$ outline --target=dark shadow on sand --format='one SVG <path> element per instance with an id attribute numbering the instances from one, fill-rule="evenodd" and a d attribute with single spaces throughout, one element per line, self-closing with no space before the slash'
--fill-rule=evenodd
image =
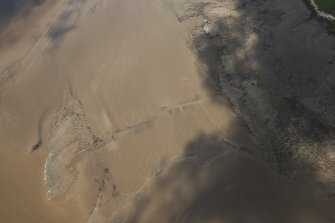
<path id="1" fill-rule="evenodd" d="M 183 159 L 169 166 L 143 194 L 136 205 L 136 209 L 126 222 L 142 222 L 147 216 L 148 210 L 152 212 L 152 220 L 161 218 L 165 222 L 219 222 L 240 223 L 255 222 L 259 223 L 272 222 L 284 223 L 311 222 L 331 222 L 335 221 L 331 208 L 335 202 L 334 196 L 335 188 L 333 181 L 321 182 L 317 170 L 318 160 L 323 159 L 326 167 L 334 171 L 335 167 L 327 158 L 325 149 L 326 145 L 332 146 L 330 150 L 334 150 L 335 130 L 335 102 L 333 97 L 335 93 L 335 45 L 310 44 L 302 38 L 307 35 L 313 36 L 316 41 L 335 43 L 335 37 L 327 35 L 327 24 L 313 19 L 302 0 L 296 15 L 281 9 L 281 4 L 271 0 L 238 0 L 236 10 L 242 17 L 228 17 L 212 22 L 213 30 L 209 33 L 196 30 L 192 43 L 199 60 L 209 75 L 203 84 L 215 95 L 221 95 L 229 100 L 235 111 L 248 127 L 259 143 L 259 152 L 239 147 L 235 147 L 220 139 L 220 135 L 211 136 L 201 135 L 189 143 L 185 150 Z M 319 192 L 317 199 L 323 212 L 318 207 L 310 195 Z M 251 34 L 255 34 L 255 42 L 250 46 L 248 42 Z M 311 193 L 306 196 L 295 193 L 298 187 L 301 193 Z M 238 139 L 240 134 L 236 130 L 233 138 Z M 309 31 L 308 27 L 320 27 Z M 286 27 L 282 26 L 282 22 L 289 23 Z M 250 47 L 243 55 L 243 49 Z M 307 220 L 301 220 L 302 215 Z"/>
<path id="2" fill-rule="evenodd" d="M 6 25 L 13 19 L 14 19 L 19 16 L 25 16 L 29 14 L 31 9 L 36 6 L 43 4 L 46 0 L 1 0 L 0 3 L 0 28 L 4 28 L 2 27 Z"/>

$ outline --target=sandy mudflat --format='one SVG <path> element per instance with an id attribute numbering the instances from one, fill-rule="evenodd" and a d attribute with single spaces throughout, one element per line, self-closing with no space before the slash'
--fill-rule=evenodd
<path id="1" fill-rule="evenodd" d="M 23 159 L 3 164 L 15 173 L 2 173 L 7 177 L 16 177 L 19 173 L 27 177 L 33 174 L 37 178 L 26 184 L 22 193 L 17 193 L 18 182 L 11 180 L 5 180 L 4 188 L 11 191 L 14 206 L 18 199 L 25 198 L 37 192 L 42 207 L 29 207 L 34 211 L 41 208 L 41 213 L 31 212 L 33 217 L 43 216 L 45 211 L 53 200 L 66 197 L 77 202 L 85 219 L 95 222 L 103 222 L 116 215 L 115 211 L 132 203 L 136 196 L 155 174 L 172 160 L 184 156 L 185 146 L 193 139 L 202 134 L 215 134 L 221 132 L 230 137 L 234 132 L 229 130 L 233 124 L 242 129 L 238 121 L 225 100 L 219 96 L 214 95 L 203 86 L 204 77 L 200 76 L 195 57 L 187 44 L 189 33 L 179 23 L 167 2 L 161 1 L 91 1 L 86 3 L 79 1 L 72 1 L 62 5 L 54 18 L 50 15 L 50 22 L 47 29 L 41 34 L 31 49 L 19 63 L 3 71 L 3 81 L 1 85 L 1 142 Z M 18 216 L 23 218 L 31 211 L 24 205 L 31 205 L 36 202 L 24 200 L 23 207 L 17 207 Z M 15 167 L 17 162 L 27 163 L 27 173 Z M 63 207 L 65 221 L 76 215 Z M 53 221 L 61 218 L 56 208 L 54 212 L 48 217 Z M 41 173 L 45 171 L 46 190 L 41 184 Z M 8 216 L 14 222 L 18 222 L 13 213 Z M 246 137 L 246 143 L 253 143 L 253 139 Z M 43 163 L 45 158 L 43 154 L 47 154 L 45 169 Z M 45 201 L 47 195 L 52 201 Z M 28 153 L 36 149 L 35 153 Z"/>
<path id="2" fill-rule="evenodd" d="M 264 150 L 257 138 L 233 109 L 230 99 L 220 94 L 220 84 L 208 74 L 219 73 L 221 69 L 203 65 L 202 57 L 210 58 L 218 53 L 215 49 L 207 55 L 195 53 L 200 49 L 192 41 L 197 32 L 207 35 L 205 39 L 216 40 L 211 34 L 211 23 L 204 16 L 206 6 L 214 7 L 212 13 L 218 12 L 233 18 L 240 15 L 230 7 L 234 4 L 229 0 L 223 8 L 218 1 L 210 1 L 206 3 L 162 0 L 72 0 L 35 6 L 30 10 L 50 9 L 31 18 L 28 22 L 12 19 L 6 29 L 17 29 L 24 24 L 38 26 L 35 30 L 27 29 L 18 34 L 32 38 L 8 44 L 0 52 L 0 58 L 7 58 L 0 65 L 0 169 L 1 176 L 0 191 L 0 222 L 87 222 L 94 223 L 117 222 L 258 222 L 296 223 L 301 222 L 325 222 L 311 201 L 294 194 L 273 171 L 271 164 L 264 162 L 272 159 L 272 153 Z M 245 50 L 251 49 L 257 39 L 253 39 Z M 203 40 L 205 49 L 213 47 Z M 237 55 L 244 57 L 242 49 Z"/>
<path id="3" fill-rule="evenodd" d="M 45 151 L 40 151 L 34 154 L 22 154 L 14 153 L 2 147 L 0 154 L 0 173 L 1 177 L 0 186 L 0 197 L 1 195 L 0 210 L 1 222 L 8 222 L 12 223 L 21 222 L 60 222 L 65 223 L 82 222 L 83 220 L 81 213 L 74 201 L 64 202 L 60 200 L 56 201 L 48 201 L 46 195 L 47 189 L 43 181 L 43 175 L 44 163 L 46 155 Z"/>

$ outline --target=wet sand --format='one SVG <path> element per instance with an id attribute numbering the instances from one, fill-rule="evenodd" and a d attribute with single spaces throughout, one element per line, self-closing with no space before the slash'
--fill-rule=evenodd
<path id="1" fill-rule="evenodd" d="M 51 200 L 64 196 L 77 201 L 86 219 L 101 222 L 113 216 L 115 211 L 132 202 L 133 197 L 172 159 L 182 155 L 188 142 L 200 134 L 225 133 L 228 138 L 231 134 L 230 128 L 232 123 L 241 129 L 239 122 L 224 99 L 219 96 L 214 95 L 203 86 L 203 80 L 196 65 L 196 58 L 187 44 L 189 30 L 182 27 L 171 10 L 170 5 L 163 1 L 128 1 L 92 1 L 88 2 L 74 1 L 64 4 L 56 17 L 50 20 L 49 28 L 43 32 L 33 47 L 17 65 L 1 74 L 6 77 L 1 84 L 2 108 L 0 117 L 2 142 L 15 152 L 25 154 L 20 161 L 33 166 L 27 169 L 27 177 L 32 174 L 36 177 L 16 198 L 27 200 L 25 194 L 39 194 L 42 208 L 30 207 L 35 210 L 41 209 L 42 217 L 48 203 L 45 199 L 46 193 Z M 4 187 L 11 185 L 18 186 L 18 182 L 14 181 L 16 173 L 5 172 L 7 179 Z M 48 193 L 42 186 L 43 161 L 45 152 L 47 155 L 45 170 L 45 181 Z M 50 219 L 57 219 L 59 214 L 56 210 Z M 24 201 L 20 210 L 32 204 Z M 246 143 L 253 143 L 252 138 L 247 138 Z M 38 148 L 39 141 L 43 143 L 43 147 Z M 19 218 L 26 215 L 20 211 Z M 6 169 L 21 171 L 11 168 L 6 165 Z M 7 188 L 12 194 L 17 191 Z M 33 154 L 27 154 L 32 150 L 36 150 Z M 73 213 L 66 211 L 72 217 Z"/>
<path id="2" fill-rule="evenodd" d="M 45 149 L 32 154 L 25 154 L 13 152 L 5 148 L 1 147 L 0 156 L 0 174 L 1 178 L 0 185 L 0 195 L 1 199 L 0 206 L 0 220 L 3 222 L 13 223 L 22 222 L 60 222 L 64 223 L 83 222 L 82 215 L 74 201 L 67 201 L 60 199 L 56 201 L 49 201 L 46 195 L 47 189 L 43 181 L 44 168 L 44 164 L 46 156 Z"/>
<path id="3" fill-rule="evenodd" d="M 55 2 L 47 1 L 40 1 L 44 3 L 33 6 L 28 2 L 27 7 L 17 11 L 15 15 L 9 15 L 9 18 L 1 18 L 8 20 L 8 23 L 1 24 L 0 41 L 0 69 L 1 71 L 0 92 L 2 99 L 0 112 L 1 116 L 0 134 L 2 139 L 0 145 L 0 195 L 1 199 L 0 206 L 0 221 L 13 223 L 20 222 L 84 222 L 82 214 L 74 200 L 63 197 L 50 201 L 47 197 L 47 188 L 44 181 L 44 168 L 47 155 L 47 150 L 43 146 L 33 153 L 30 153 L 32 147 L 25 148 L 8 143 L 8 137 L 13 141 L 20 140 L 20 135 L 14 134 L 6 135 L 6 131 L 15 125 L 13 122 L 8 124 L 7 129 L 5 124 L 8 120 L 8 107 L 4 106 L 7 77 L 16 72 L 19 63 L 35 44 L 43 32 L 48 29 L 49 24 L 64 4 L 64 1 Z M 23 126 L 17 126 L 18 129 Z"/>
<path id="4" fill-rule="evenodd" d="M 48 25 L 64 3 L 64 1 L 49 1 L 39 1 L 42 3 L 31 6 L 30 1 L 26 1 L 28 6 L 14 12 L 8 12 L 8 16 L 4 18 L 1 18 L 4 24 L 0 23 L 0 70 L 2 70 L 13 65 L 22 59 L 29 51 L 31 49 Z M 15 5 L 16 0 L 11 3 Z M 2 4 L 6 5 L 5 0 Z"/>
<path id="5" fill-rule="evenodd" d="M 250 211 L 251 219 L 264 223 L 277 216 L 276 205 L 280 206 L 281 213 L 291 219 L 297 217 L 286 213 L 290 207 L 285 205 L 288 200 L 273 192 L 282 190 L 274 176 L 268 177 L 265 164 L 245 154 L 249 153 L 261 156 L 257 141 L 233 110 L 227 100 L 212 90 L 214 83 L 208 83 L 208 68 L 201 66 L 189 43 L 191 29 L 202 24 L 202 18 L 196 18 L 182 24 L 178 19 L 178 10 L 184 10 L 184 2 L 172 1 L 140 0 L 86 1 L 74 0 L 61 3 L 55 14 L 50 13 L 48 26 L 39 36 L 32 48 L 19 62 L 0 73 L 0 131 L 2 176 L 1 196 L 11 203 L 0 202 L 3 213 L 9 221 L 16 222 L 54 222 L 171 222 L 171 218 L 179 218 L 181 222 L 201 222 L 202 217 L 178 213 L 184 209 L 165 211 L 178 200 L 179 193 L 184 196 L 188 206 L 194 198 L 186 191 L 201 192 L 210 199 L 204 202 L 200 200 L 197 207 L 189 206 L 190 213 L 194 213 L 203 204 L 213 205 L 214 196 L 210 191 L 211 186 L 220 199 L 218 206 L 234 204 L 237 212 L 245 214 L 257 196 L 250 195 L 248 184 L 253 185 L 252 194 L 263 193 L 262 181 L 269 180 L 258 208 Z M 225 200 L 226 191 L 220 195 L 221 183 L 232 185 L 234 193 L 240 199 L 234 203 L 234 197 Z M 208 212 L 207 220 L 218 221 L 226 216 L 212 216 L 212 212 Z M 220 177 L 221 171 L 225 171 L 224 180 L 214 184 Z M 159 190 L 161 178 L 165 181 L 163 191 Z M 277 200 L 272 207 L 267 205 L 272 198 Z M 237 178 L 234 174 L 234 169 L 241 170 Z M 231 221 L 239 220 L 238 216 L 231 215 Z M 161 195 L 163 200 L 155 201 Z"/>

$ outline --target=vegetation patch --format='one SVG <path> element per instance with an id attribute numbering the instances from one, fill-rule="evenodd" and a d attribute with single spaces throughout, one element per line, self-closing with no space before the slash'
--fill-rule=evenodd
<path id="1" fill-rule="evenodd" d="M 318 6 L 320 10 L 325 11 L 329 10 L 330 9 L 334 9 L 335 7 L 335 0 L 315 0 L 315 2 Z"/>

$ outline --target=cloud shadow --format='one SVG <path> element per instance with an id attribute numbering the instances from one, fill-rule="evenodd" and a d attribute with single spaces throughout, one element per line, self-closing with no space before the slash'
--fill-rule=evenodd
<path id="1" fill-rule="evenodd" d="M 334 222 L 335 218 L 331 209 L 335 203 L 335 188 L 332 178 L 321 179 L 319 173 L 320 169 L 329 175 L 335 168 L 327 153 L 334 150 L 335 116 L 335 104 L 333 98 L 335 87 L 335 46 L 334 36 L 327 34 L 327 23 L 311 18 L 311 13 L 302 2 L 291 3 L 294 10 L 288 10 L 289 1 L 238 0 L 234 6 L 219 0 L 216 8 L 227 8 L 231 14 L 223 10 L 222 14 L 214 16 L 210 12 L 211 5 L 201 13 L 195 15 L 204 17 L 207 25 L 211 26 L 210 32 L 204 32 L 202 26 L 194 31 L 192 42 L 194 50 L 201 64 L 201 70 L 209 74 L 203 84 L 215 95 L 221 95 L 229 100 L 234 110 L 248 127 L 259 143 L 259 151 L 265 156 L 256 156 L 241 147 L 235 147 L 220 139 L 220 135 L 200 135 L 187 145 L 182 159 L 168 166 L 142 194 L 135 205 L 134 213 L 124 222 L 210 222 L 244 223 L 249 222 L 287 222 Z M 238 139 L 240 132 L 236 130 L 233 138 Z M 266 160 L 262 157 L 273 157 Z"/>

